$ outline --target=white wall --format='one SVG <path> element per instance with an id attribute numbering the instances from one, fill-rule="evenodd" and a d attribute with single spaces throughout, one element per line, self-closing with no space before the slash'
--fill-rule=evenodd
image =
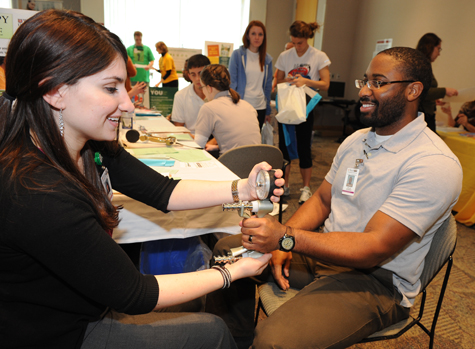
<path id="1" fill-rule="evenodd" d="M 90 17 L 96 21 L 97 22 L 103 24 L 104 22 L 104 1 L 102 0 L 80 0 L 81 10 L 82 13 Z"/>
<path id="2" fill-rule="evenodd" d="M 433 32 L 441 38 L 443 50 L 440 57 L 433 64 L 434 73 L 440 86 L 445 86 L 460 89 L 475 86 L 475 38 L 473 34 L 475 26 L 475 0 L 433 0 L 429 1 L 417 0 L 366 0 L 362 1 L 352 0 L 332 0 L 327 2 L 327 15 L 322 49 L 328 54 L 333 63 L 331 67 L 332 72 L 341 71 L 341 80 L 347 81 L 347 97 L 357 99 L 357 90 L 353 88 L 355 79 L 362 77 L 372 57 L 375 47 L 376 39 L 393 38 L 393 46 L 402 46 L 415 47 L 421 36 L 429 32 Z"/>

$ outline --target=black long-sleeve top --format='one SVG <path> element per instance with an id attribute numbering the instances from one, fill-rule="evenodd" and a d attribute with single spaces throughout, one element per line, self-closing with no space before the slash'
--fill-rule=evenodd
<path id="1" fill-rule="evenodd" d="M 149 313 L 157 303 L 159 288 L 154 276 L 141 275 L 127 256 L 100 225 L 95 212 L 86 195 L 66 181 L 57 170 L 46 165 L 36 170 L 28 184 L 34 187 L 38 183 L 54 183 L 54 189 L 48 192 L 32 191 L 20 186 L 17 191 L 6 185 L 5 176 L 10 176 L 11 170 L 0 168 L 0 344 L 1 348 L 20 347 L 80 348 L 88 322 L 96 320 L 109 307 L 128 314 Z M 170 195 L 178 182 L 162 176 L 137 160 L 121 148 L 116 154 L 104 155 L 103 163 L 110 171 L 112 188 L 165 212 Z"/>

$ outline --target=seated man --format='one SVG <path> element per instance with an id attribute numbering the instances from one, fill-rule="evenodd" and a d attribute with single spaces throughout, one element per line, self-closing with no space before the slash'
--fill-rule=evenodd
<path id="1" fill-rule="evenodd" d="M 209 58 L 201 54 L 197 54 L 188 59 L 188 74 L 192 84 L 176 93 L 174 99 L 171 121 L 177 126 L 185 126 L 194 136 L 195 130 L 195 125 L 199 111 L 204 102 L 205 97 L 202 91 L 200 80 L 200 74 L 204 67 L 210 64 Z"/>
<path id="2" fill-rule="evenodd" d="M 254 348 L 276 347 L 289 348 L 345 348 L 390 325 L 408 317 L 410 308 L 421 289 L 420 276 L 424 267 L 424 259 L 430 247 L 434 233 L 450 214 L 461 190 L 462 170 L 457 158 L 439 137 L 427 127 L 422 114 L 418 114 L 418 104 L 429 88 L 432 74 L 430 62 L 415 49 L 396 47 L 381 52 L 371 61 L 363 80 L 357 80 L 361 102 L 361 120 L 371 128 L 358 130 L 342 143 L 322 184 L 310 199 L 297 210 L 284 226 L 269 217 L 243 220 L 242 236 L 233 236 L 219 241 L 215 249 L 217 254 L 223 254 L 219 250 L 241 244 L 248 249 L 273 253 L 270 269 L 277 284 L 285 290 L 292 286 L 301 290 L 294 298 L 283 305 L 268 318 L 258 323 L 255 331 Z M 238 342 L 248 345 L 252 342 L 255 298 L 253 280 L 247 279 L 224 292 L 215 292 L 207 298 L 207 309 L 224 318 Z M 323 225 L 322 231 L 315 231 Z"/>

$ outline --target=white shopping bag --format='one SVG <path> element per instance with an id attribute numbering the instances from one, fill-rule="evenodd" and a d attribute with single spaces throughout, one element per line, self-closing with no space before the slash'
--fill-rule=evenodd
<path id="1" fill-rule="evenodd" d="M 261 134 L 261 138 L 262 144 L 274 145 L 273 129 L 272 125 L 268 122 L 266 121 L 262 127 Z"/>
<path id="2" fill-rule="evenodd" d="M 281 83 L 277 85 L 278 111 L 276 118 L 280 123 L 287 124 L 299 124 L 306 121 L 306 108 L 305 85 L 300 87 L 286 83 Z"/>

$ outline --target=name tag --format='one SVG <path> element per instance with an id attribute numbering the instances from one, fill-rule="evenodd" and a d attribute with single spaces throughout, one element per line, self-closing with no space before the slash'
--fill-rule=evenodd
<path id="1" fill-rule="evenodd" d="M 342 190 L 342 194 L 346 195 L 353 196 L 355 192 L 359 173 L 359 169 L 353 168 L 348 168 L 346 174 Z"/>

